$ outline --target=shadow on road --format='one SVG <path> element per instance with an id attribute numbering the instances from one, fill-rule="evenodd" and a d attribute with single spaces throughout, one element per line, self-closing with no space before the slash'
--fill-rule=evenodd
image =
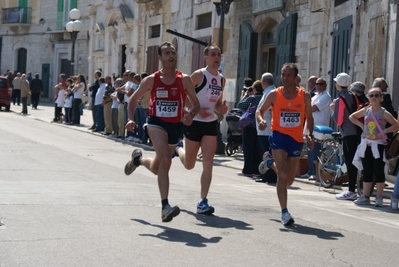
<path id="1" fill-rule="evenodd" d="M 305 226 L 295 223 L 294 225 L 288 226 L 279 230 L 282 232 L 292 232 L 300 234 L 311 235 L 313 235 L 321 239 L 330 240 L 338 240 L 339 237 L 345 237 L 342 233 L 330 231 L 325 231 L 325 230 L 307 226 Z M 279 220 L 271 219 L 271 221 L 275 221 L 276 222 L 281 223 Z"/>
<path id="2" fill-rule="evenodd" d="M 193 212 L 185 210 L 181 210 L 181 212 L 184 212 L 195 217 L 197 220 L 202 222 L 201 226 L 205 226 L 217 228 L 234 228 L 240 230 L 253 230 L 253 229 L 250 224 L 249 224 L 245 222 L 228 218 L 211 215 L 206 215 L 193 213 Z"/>
<path id="3" fill-rule="evenodd" d="M 218 237 L 206 238 L 200 235 L 200 234 L 172 228 L 161 225 L 152 224 L 146 221 L 138 219 L 130 219 L 133 221 L 146 225 L 159 228 L 164 230 L 162 232 L 156 235 L 152 234 L 139 234 L 140 236 L 157 238 L 165 241 L 186 243 L 187 246 L 196 247 L 206 247 L 206 243 L 218 243 L 223 237 Z"/>

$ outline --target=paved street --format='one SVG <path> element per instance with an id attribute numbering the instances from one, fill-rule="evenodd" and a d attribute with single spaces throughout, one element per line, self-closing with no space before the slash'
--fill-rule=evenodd
<path id="1" fill-rule="evenodd" d="M 39 106 L 39 110 L 29 110 L 30 115 L 22 116 L 18 114 L 20 107 L 12 106 L 13 113 L 0 112 L 0 223 L 0 266 L 242 266 L 396 266 L 399 230 L 399 213 L 389 210 L 389 199 L 384 199 L 384 208 L 355 206 L 352 202 L 335 200 L 334 193 L 341 192 L 340 188 L 319 191 L 313 183 L 297 181 L 289 190 L 289 209 L 296 221 L 295 226 L 284 228 L 280 222 L 280 211 L 274 186 L 255 182 L 250 178 L 239 177 L 235 174 L 243 165 L 241 154 L 235 157 L 216 156 L 213 182 L 208 200 L 216 209 L 215 216 L 204 216 L 195 214 L 199 194 L 200 160 L 192 171 L 185 170 L 178 159 L 174 159 L 170 173 L 170 203 L 181 207 L 182 213 L 170 223 L 161 223 L 161 205 L 155 176 L 143 167 L 139 167 L 131 176 L 125 176 L 123 168 L 134 146 L 109 139 L 87 131 L 91 121 L 91 113 L 87 109 L 82 119 L 83 127 L 67 126 L 51 123 L 53 106 Z M 144 157 L 155 155 L 151 149 L 144 149 Z M 390 182 L 385 195 L 393 191 Z"/>

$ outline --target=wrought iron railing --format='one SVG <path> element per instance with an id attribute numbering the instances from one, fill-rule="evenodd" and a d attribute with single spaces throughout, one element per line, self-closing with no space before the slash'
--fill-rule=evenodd
<path id="1" fill-rule="evenodd" d="M 31 24 L 31 16 L 32 8 L 30 7 L 15 7 L 13 8 L 3 8 L 1 12 L 1 23 L 4 24 Z"/>

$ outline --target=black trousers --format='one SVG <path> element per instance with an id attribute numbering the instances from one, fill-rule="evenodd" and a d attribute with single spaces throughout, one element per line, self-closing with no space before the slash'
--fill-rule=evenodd
<path id="1" fill-rule="evenodd" d="M 91 108 L 92 112 L 93 124 L 94 127 L 92 128 L 94 128 L 97 122 L 97 115 L 96 117 L 97 111 L 97 106 L 94 105 L 94 98 L 92 99 Z"/>
<path id="2" fill-rule="evenodd" d="M 19 89 L 13 89 L 12 92 L 12 99 L 14 106 L 16 103 L 16 101 L 18 105 L 20 105 L 21 99 L 21 90 Z"/>
<path id="3" fill-rule="evenodd" d="M 40 97 L 40 93 L 32 93 L 31 97 L 31 101 L 33 108 L 37 108 L 37 107 L 39 103 Z"/>
<path id="4" fill-rule="evenodd" d="M 355 154 L 357 149 L 357 147 L 360 141 L 360 136 L 358 135 L 349 135 L 351 136 L 347 136 L 343 137 L 343 152 L 345 159 L 345 163 L 347 167 L 348 180 L 349 186 L 349 191 L 354 192 L 355 192 L 356 185 L 357 179 L 357 174 L 358 170 L 357 169 L 352 163 Z"/>
<path id="5" fill-rule="evenodd" d="M 381 183 L 385 182 L 385 171 L 384 173 L 385 162 L 383 161 L 384 145 L 378 145 L 378 149 L 380 154 L 380 158 L 374 159 L 373 154 L 370 146 L 367 146 L 365 153 L 365 157 L 363 159 L 362 157 L 363 173 L 363 181 L 366 182 L 373 182 L 374 175 L 376 179 L 376 183 Z"/>
<path id="6" fill-rule="evenodd" d="M 81 117 L 80 110 L 80 105 L 82 102 L 82 100 L 77 98 L 74 98 L 73 101 L 73 124 L 80 124 L 80 115 Z"/>

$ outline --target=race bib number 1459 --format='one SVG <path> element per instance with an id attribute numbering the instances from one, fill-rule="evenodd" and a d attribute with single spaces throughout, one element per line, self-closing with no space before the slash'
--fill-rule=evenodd
<path id="1" fill-rule="evenodd" d="M 170 118 L 173 117 L 177 117 L 178 105 L 178 101 L 164 101 L 158 100 L 156 103 L 156 116 L 159 117 L 166 117 Z"/>

